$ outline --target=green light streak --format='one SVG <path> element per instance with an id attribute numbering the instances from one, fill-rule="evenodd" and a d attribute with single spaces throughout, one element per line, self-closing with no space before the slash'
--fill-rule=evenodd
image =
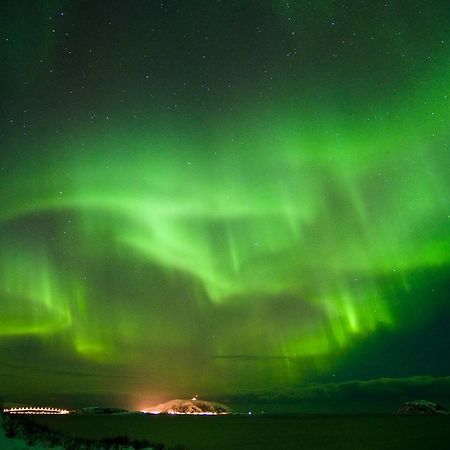
<path id="1" fill-rule="evenodd" d="M 255 355 L 282 357 L 281 369 L 267 374 L 275 381 L 298 380 L 313 366 L 323 371 L 326 357 L 350 349 L 354 343 L 380 330 L 405 328 L 406 318 L 390 305 L 399 294 L 408 291 L 410 275 L 420 268 L 445 268 L 450 262 L 450 242 L 448 235 L 449 154 L 446 145 L 450 115 L 445 89 L 450 85 L 446 70 L 436 70 L 432 83 L 421 92 L 402 92 L 399 98 L 409 99 L 387 115 L 386 105 L 375 105 L 376 122 L 346 117 L 329 106 L 316 119 L 277 105 L 268 105 L 266 112 L 255 113 L 229 124 L 238 140 L 219 130 L 198 131 L 197 139 L 174 136 L 171 141 L 156 132 L 131 137 L 126 128 L 111 130 L 111 136 L 94 138 L 80 134 L 79 140 L 90 140 L 90 149 L 82 151 L 69 141 L 67 155 L 29 167 L 25 162 L 4 176 L 0 216 L 3 232 L 0 271 L 2 318 L 0 337 L 24 335 L 63 335 L 75 354 L 103 363 L 115 358 L 123 362 L 143 360 L 148 352 L 155 359 L 162 348 L 169 356 L 198 352 L 190 357 L 204 361 L 212 356 Z M 12 232 L 36 219 L 43 233 L 29 237 L 26 232 Z M 249 372 L 239 367 L 235 369 L 236 382 L 244 382 Z M 224 360 L 208 361 L 214 375 L 219 374 Z M 291 360 L 312 359 L 303 366 Z M 290 316 L 283 316 L 283 308 L 292 309 Z M 226 137 L 204 140 L 204 135 Z"/>

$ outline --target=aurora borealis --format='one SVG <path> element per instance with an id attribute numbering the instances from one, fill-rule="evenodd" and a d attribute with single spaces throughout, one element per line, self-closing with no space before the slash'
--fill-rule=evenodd
<path id="1" fill-rule="evenodd" d="M 280 393 L 310 385 L 360 381 L 366 386 L 376 379 L 441 379 L 448 376 L 450 240 L 449 228 L 450 158 L 450 10 L 446 2 L 284 1 L 61 1 L 5 2 L 1 6 L 2 83 L 0 185 L 0 395 L 10 402 L 53 397 L 56 403 L 104 400 L 136 408 L 180 396 L 197 394 L 222 400 L 262 392 Z"/>

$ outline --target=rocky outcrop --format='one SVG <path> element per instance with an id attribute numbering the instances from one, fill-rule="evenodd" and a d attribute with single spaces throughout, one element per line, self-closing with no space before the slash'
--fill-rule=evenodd
<path id="1" fill-rule="evenodd" d="M 448 411 L 440 405 L 426 400 L 418 400 L 404 403 L 402 407 L 397 410 L 394 414 L 411 415 L 447 415 Z"/>

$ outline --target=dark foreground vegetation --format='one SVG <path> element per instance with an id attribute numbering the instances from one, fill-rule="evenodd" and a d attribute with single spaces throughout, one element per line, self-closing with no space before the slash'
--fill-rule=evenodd
<path id="1" fill-rule="evenodd" d="M 76 437 L 52 429 L 44 425 L 36 423 L 31 417 L 5 414 L 1 414 L 1 424 L 7 438 L 23 440 L 28 446 L 32 447 L 36 445 L 48 447 L 48 448 L 61 447 L 68 450 L 111 450 L 130 449 L 141 450 L 145 449 L 160 450 L 186 450 L 185 446 L 178 446 L 167 449 L 164 444 L 152 442 L 148 440 L 131 439 L 127 436 L 108 437 L 100 439 Z"/>

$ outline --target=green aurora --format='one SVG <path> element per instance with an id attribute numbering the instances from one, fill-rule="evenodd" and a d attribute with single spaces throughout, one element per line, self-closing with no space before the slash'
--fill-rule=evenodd
<path id="1" fill-rule="evenodd" d="M 444 2 L 401 4 L 363 9 L 354 2 L 319 2 L 314 7 L 304 2 L 256 2 L 258 6 L 239 7 L 240 3 L 174 2 L 164 7 L 136 1 L 134 15 L 125 13 L 118 2 L 94 2 L 90 7 L 74 1 L 2 7 L 2 44 L 9 64 L 1 82 L 7 88 L 2 115 L 2 149 L 0 179 L 0 347 L 2 392 L 8 401 L 103 395 L 134 408 L 166 397 L 193 394 L 216 397 L 259 390 L 289 389 L 309 383 L 387 377 L 448 376 L 450 365 L 427 348 L 445 349 L 450 334 L 438 319 L 450 316 L 448 281 L 450 272 L 449 195 L 450 86 L 449 13 L 441 12 Z M 226 51 L 224 46 L 233 25 L 240 30 Z M 391 348 L 376 365 L 369 363 Z M 391 364 L 398 357 L 402 367 Z"/>

